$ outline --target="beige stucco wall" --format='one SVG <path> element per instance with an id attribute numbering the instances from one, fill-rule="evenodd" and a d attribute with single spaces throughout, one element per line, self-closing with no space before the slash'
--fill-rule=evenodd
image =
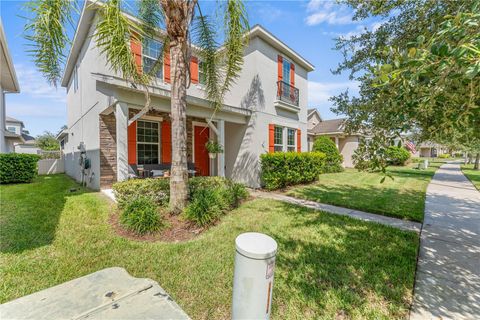
<path id="1" fill-rule="evenodd" d="M 344 138 L 340 138 L 339 141 L 339 149 L 344 159 L 343 164 L 344 167 L 350 168 L 354 167 L 352 157 L 359 144 L 359 140 L 358 136 L 347 136 Z"/>

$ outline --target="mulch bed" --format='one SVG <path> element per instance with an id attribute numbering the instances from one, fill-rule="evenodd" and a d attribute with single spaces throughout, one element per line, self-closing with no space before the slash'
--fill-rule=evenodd
<path id="1" fill-rule="evenodd" d="M 119 212 L 114 211 L 110 216 L 109 221 L 117 235 L 132 240 L 152 242 L 158 241 L 171 242 L 180 242 L 187 241 L 196 237 L 209 228 L 207 227 L 199 227 L 189 221 L 184 220 L 178 215 L 164 214 L 164 221 L 167 226 L 157 232 L 143 235 L 139 235 L 131 231 L 127 230 L 120 224 L 119 217 Z"/>

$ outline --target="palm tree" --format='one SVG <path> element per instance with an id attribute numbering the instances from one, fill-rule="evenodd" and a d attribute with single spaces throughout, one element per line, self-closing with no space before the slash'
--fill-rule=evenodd
<path id="1" fill-rule="evenodd" d="M 141 0 L 137 2 L 138 16 L 141 23 L 134 23 L 122 12 L 123 6 L 121 0 L 107 0 L 96 4 L 102 18 L 97 25 L 94 37 L 98 46 L 109 62 L 113 71 L 121 73 L 123 77 L 142 88 L 145 94 L 145 107 L 129 121 L 135 120 L 151 109 L 148 87 L 152 80 L 158 66 L 163 59 L 163 54 L 170 54 L 172 71 L 171 76 L 172 161 L 170 184 L 170 209 L 174 212 L 182 211 L 188 199 L 188 178 L 186 144 L 187 139 L 186 126 L 186 91 L 190 83 L 189 70 L 189 63 L 192 50 L 200 57 L 206 76 L 206 97 L 211 103 L 214 112 L 221 108 L 225 93 L 230 89 L 242 68 L 244 48 L 247 42 L 246 32 L 249 28 L 245 8 L 241 0 L 228 0 L 218 3 L 215 19 L 203 14 L 198 0 Z M 61 77 L 65 63 L 65 51 L 70 41 L 67 34 L 67 26 L 73 22 L 72 13 L 76 9 L 74 0 L 33 0 L 26 7 L 31 16 L 25 27 L 26 39 L 30 41 L 32 48 L 31 52 L 36 66 L 49 82 L 56 86 Z M 158 36 L 160 29 L 164 48 L 151 70 L 147 74 L 137 69 L 130 45 L 130 41 L 137 41 Z M 225 42 L 221 46 L 216 39 L 222 35 Z"/>

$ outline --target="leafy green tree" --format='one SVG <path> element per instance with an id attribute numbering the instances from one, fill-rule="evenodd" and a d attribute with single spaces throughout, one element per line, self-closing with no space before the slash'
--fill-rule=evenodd
<path id="1" fill-rule="evenodd" d="M 138 8 L 139 23 L 134 23 L 123 14 L 121 0 L 108 0 L 94 4 L 102 18 L 96 26 L 94 37 L 96 44 L 107 59 L 112 69 L 144 91 L 145 95 L 145 107 L 128 121 L 134 121 L 151 109 L 148 87 L 165 52 L 169 52 L 171 59 L 171 108 L 172 130 L 172 163 L 170 183 L 170 206 L 172 211 L 179 212 L 185 207 L 188 196 L 187 182 L 188 178 L 186 146 L 187 142 L 186 125 L 186 90 L 190 83 L 189 64 L 193 43 L 203 63 L 206 80 L 206 98 L 211 101 L 214 112 L 221 108 L 225 94 L 231 87 L 242 68 L 244 48 L 248 39 L 245 34 L 249 27 L 245 9 L 241 0 L 229 0 L 218 3 L 217 15 L 213 18 L 203 14 L 198 0 L 139 0 Z M 56 85 L 61 77 L 65 61 L 65 53 L 69 40 L 65 26 L 72 22 L 72 13 L 75 1 L 66 0 L 34 0 L 27 6 L 32 16 L 26 26 L 27 37 L 32 43 L 32 52 L 36 66 L 52 84 Z M 130 39 L 140 42 L 157 34 L 158 29 L 164 30 L 163 43 L 165 49 L 157 58 L 157 62 L 149 73 L 138 71 L 130 46 Z M 224 43 L 220 45 L 218 38 L 224 39 Z"/>
<path id="2" fill-rule="evenodd" d="M 350 69 L 352 77 L 362 68 L 367 71 L 356 77 L 361 83 L 359 97 L 350 97 L 347 92 L 333 98 L 336 112 L 347 114 L 348 118 L 347 130 L 356 131 L 369 129 L 375 141 L 384 141 L 386 146 L 390 140 L 406 133 L 416 132 L 421 140 L 453 142 L 454 136 L 466 148 L 472 147 L 480 137 L 480 39 L 480 1 L 470 1 L 441 2 L 426 1 L 408 2 L 376 1 L 370 2 L 361 9 L 357 16 L 380 15 L 392 14 L 392 10 L 405 9 L 411 16 L 406 15 L 403 11 L 391 18 L 375 32 L 369 32 L 352 40 L 342 40 L 336 44 L 347 52 L 346 44 L 361 46 L 359 52 L 354 52 L 336 71 Z M 412 18 L 428 17 L 428 25 L 423 21 L 412 22 Z M 370 150 L 372 157 L 381 157 L 386 153 Z M 370 164 L 383 165 L 384 161 L 371 162 Z M 349 3 L 358 5 L 358 1 L 348 1 Z M 384 46 L 380 42 L 381 38 L 385 40 Z M 370 43 L 372 48 L 366 48 Z"/>
<path id="3" fill-rule="evenodd" d="M 321 136 L 316 138 L 313 144 L 312 151 L 315 152 L 323 152 L 326 156 L 326 164 L 325 168 L 326 172 L 337 172 L 342 171 L 342 164 L 343 158 L 338 149 L 335 143 L 332 139 L 326 136 Z"/>
<path id="4" fill-rule="evenodd" d="M 55 151 L 60 150 L 60 146 L 54 134 L 48 131 L 46 131 L 42 134 L 37 136 L 35 139 L 36 146 L 42 150 L 47 151 Z"/>

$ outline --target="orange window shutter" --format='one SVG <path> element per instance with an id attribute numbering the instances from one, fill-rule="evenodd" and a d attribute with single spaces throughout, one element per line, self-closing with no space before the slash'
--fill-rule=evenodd
<path id="1" fill-rule="evenodd" d="M 278 81 L 282 81 L 283 79 L 283 60 L 282 56 L 278 55 Z"/>
<path id="2" fill-rule="evenodd" d="M 292 62 L 290 65 L 290 84 L 293 88 L 295 85 L 295 66 Z"/>
<path id="3" fill-rule="evenodd" d="M 134 122 L 128 126 L 127 134 L 128 148 L 128 163 L 131 164 L 136 164 L 137 162 L 137 123 L 136 121 Z"/>
<path id="4" fill-rule="evenodd" d="M 161 124 L 161 144 L 162 148 L 161 153 L 162 163 L 171 163 L 171 149 L 172 145 L 171 136 L 171 125 L 170 121 L 163 121 Z"/>
<path id="5" fill-rule="evenodd" d="M 169 52 L 165 52 L 164 55 L 164 81 L 168 83 L 172 82 L 171 81 L 171 65 L 170 54 Z"/>
<path id="6" fill-rule="evenodd" d="M 301 131 L 299 128 L 297 131 L 297 152 L 301 152 Z"/>
<path id="7" fill-rule="evenodd" d="M 273 153 L 274 151 L 274 139 L 275 125 L 273 124 L 269 124 L 269 153 Z"/>
<path id="8" fill-rule="evenodd" d="M 191 83 L 197 84 L 199 80 L 199 69 L 198 58 L 196 57 L 191 57 L 190 68 Z"/>
<path id="9" fill-rule="evenodd" d="M 142 72 L 142 45 L 140 41 L 137 36 L 132 35 L 131 38 L 130 44 L 132 53 L 134 56 L 135 63 L 137 67 L 137 72 L 141 74 Z"/>

